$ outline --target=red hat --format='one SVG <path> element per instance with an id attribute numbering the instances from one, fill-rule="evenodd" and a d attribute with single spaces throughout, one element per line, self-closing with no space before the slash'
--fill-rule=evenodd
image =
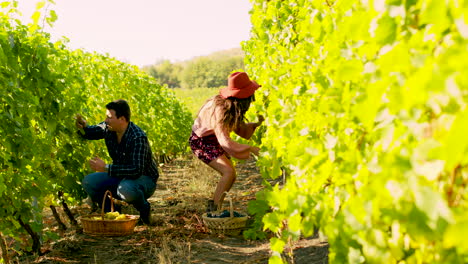
<path id="1" fill-rule="evenodd" d="M 251 80 L 250 80 L 248 76 L 245 72 L 235 72 L 230 75 L 228 79 L 228 86 L 220 90 L 220 95 L 226 99 L 230 97 L 234 97 L 240 99 L 247 98 L 253 95 L 256 89 L 262 86 Z"/>

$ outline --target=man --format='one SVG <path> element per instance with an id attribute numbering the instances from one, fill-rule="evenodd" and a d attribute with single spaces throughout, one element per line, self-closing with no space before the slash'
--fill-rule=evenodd
<path id="1" fill-rule="evenodd" d="M 78 114 L 76 118 L 76 124 L 77 128 L 82 129 L 82 137 L 89 140 L 95 140 L 104 139 L 110 156 L 113 162 L 112 164 L 106 164 L 103 160 L 98 157 L 92 158 L 89 162 L 91 168 L 97 172 L 87 175 L 83 180 L 82 185 L 94 204 L 102 205 L 103 196 L 106 190 L 110 190 L 113 195 L 134 206 L 140 213 L 140 220 L 145 224 L 150 224 L 150 204 L 147 200 L 155 191 L 159 173 L 145 132 L 139 127 L 130 121 L 131 112 L 128 103 L 124 100 L 117 100 L 106 104 L 106 120 L 97 125 L 87 126 L 87 122 Z M 110 206 L 107 206 L 106 211 L 110 211 Z M 107 201 L 105 205 L 110 205 Z"/>

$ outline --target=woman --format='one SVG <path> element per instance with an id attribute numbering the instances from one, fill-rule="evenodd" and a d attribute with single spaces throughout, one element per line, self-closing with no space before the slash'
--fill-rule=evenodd
<path id="1" fill-rule="evenodd" d="M 221 174 L 221 178 L 217 185 L 213 196 L 213 200 L 208 200 L 208 205 L 207 212 L 215 211 L 222 203 L 226 192 L 230 190 L 236 178 L 236 171 L 230 158 L 231 156 L 238 159 L 248 159 L 251 153 L 258 155 L 259 151 L 258 147 L 238 143 L 231 139 L 230 133 L 234 132 L 238 135 L 246 139 L 250 139 L 255 130 L 264 121 L 263 117 L 259 116 L 259 121 L 255 123 L 245 123 L 245 114 L 254 100 L 254 93 L 260 86 L 256 82 L 249 79 L 248 75 L 244 72 L 235 72 L 228 77 L 228 86 L 220 90 L 220 94 L 211 98 L 202 106 L 192 127 L 192 133 L 189 139 L 190 146 L 193 152 L 198 158 Z"/>

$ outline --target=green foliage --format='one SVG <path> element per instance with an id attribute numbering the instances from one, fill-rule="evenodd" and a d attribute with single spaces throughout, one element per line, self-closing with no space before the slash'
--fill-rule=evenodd
<path id="1" fill-rule="evenodd" d="M 180 101 L 186 105 L 188 109 L 192 114 L 192 118 L 195 119 L 198 112 L 202 105 L 210 98 L 215 95 L 219 93 L 219 88 L 195 88 L 189 89 L 179 88 L 177 89 L 173 89 L 175 95 Z"/>
<path id="2" fill-rule="evenodd" d="M 143 67 L 143 70 L 155 78 L 159 83 L 164 84 L 171 88 L 181 88 L 190 89 L 203 87 L 212 88 L 217 88 L 221 86 L 226 86 L 226 81 L 229 74 L 233 71 L 244 67 L 244 56 L 240 49 L 233 49 L 214 53 L 208 56 L 197 57 L 190 60 L 178 63 L 172 63 L 168 60 L 164 60 L 154 65 Z"/>
<path id="3" fill-rule="evenodd" d="M 262 152 L 258 162 L 264 178 L 273 180 L 285 173 L 287 181 L 284 185 L 266 189 L 262 198 L 271 210 L 258 209 L 265 229 L 277 233 L 277 239 L 271 240 L 274 253 L 271 262 L 278 262 L 284 244 L 293 239 L 313 234 L 315 227 L 330 242 L 330 263 L 467 263 L 468 253 L 464 240 L 466 232 L 467 191 L 468 139 L 464 134 L 467 130 L 468 72 L 468 2 L 427 0 L 397 1 L 351 1 L 257 0 L 253 2 L 251 39 L 243 44 L 248 72 L 263 86 L 257 93 L 257 100 L 250 113 L 258 112 L 266 117 L 266 127 L 262 139 Z"/>
<path id="4" fill-rule="evenodd" d="M 169 60 L 165 60 L 155 65 L 148 67 L 144 67 L 143 70 L 147 72 L 147 73 L 155 78 L 157 82 L 161 84 L 166 84 L 170 88 L 176 88 L 181 87 L 180 75 L 183 69 L 182 65 L 178 64 L 172 64 Z"/>
<path id="5" fill-rule="evenodd" d="M 156 83 L 154 79 L 133 66 L 115 60 L 106 56 L 84 52 L 80 50 L 71 51 L 61 42 L 52 43 L 47 33 L 41 32 L 36 14 L 32 24 L 26 26 L 11 18 L 15 11 L 16 2 L 1 2 L 0 25 L 0 85 L 2 89 L 0 100 L 0 129 L 2 133 L 0 140 L 0 216 L 0 229 L 4 235 L 16 238 L 20 232 L 19 217 L 25 222 L 30 224 L 35 232 L 40 232 L 42 208 L 54 203 L 59 191 L 64 192 L 69 202 L 80 202 L 85 195 L 80 183 L 83 177 L 91 172 L 87 162 L 92 156 L 99 156 L 110 162 L 105 146 L 102 141 L 84 141 L 77 134 L 73 117 L 78 113 L 82 114 L 90 124 L 101 122 L 105 117 L 105 104 L 113 100 L 121 98 L 128 100 L 132 110 L 132 120 L 147 132 L 155 156 L 173 156 L 186 151 L 188 138 L 192 121 L 191 114 L 176 98 L 173 92 Z M 52 22 L 56 16 L 46 16 Z"/>
<path id="6" fill-rule="evenodd" d="M 188 62 L 181 76 L 181 83 L 183 88 L 208 87 L 213 88 L 227 85 L 227 78 L 232 71 L 236 69 L 243 68 L 243 57 L 239 56 L 237 57 L 227 58 L 223 58 L 215 60 L 208 57 L 200 57 Z"/>

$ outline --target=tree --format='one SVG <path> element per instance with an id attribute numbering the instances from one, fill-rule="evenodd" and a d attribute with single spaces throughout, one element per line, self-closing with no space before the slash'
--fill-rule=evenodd
<path id="1" fill-rule="evenodd" d="M 196 57 L 190 60 L 176 63 L 172 63 L 168 60 L 163 60 L 159 61 L 154 65 L 143 67 L 142 70 L 146 72 L 157 80 L 158 83 L 167 85 L 170 88 L 194 88 L 199 87 L 216 88 L 226 85 L 227 76 L 233 71 L 244 68 L 244 52 L 239 48 L 238 48 L 215 52 L 207 56 Z"/>
<path id="2" fill-rule="evenodd" d="M 175 88 L 180 87 L 180 74 L 183 69 L 182 65 L 178 64 L 173 64 L 168 60 L 164 60 L 155 65 L 143 68 L 144 72 L 145 71 L 156 79 L 158 83 L 162 84 L 166 84 L 170 88 Z"/>
<path id="3" fill-rule="evenodd" d="M 214 88 L 226 85 L 227 76 L 234 70 L 243 68 L 243 56 L 237 56 L 235 57 L 222 57 L 218 58 L 204 57 L 200 57 L 193 60 L 188 63 L 183 72 L 181 79 L 183 88 L 204 87 Z"/>

